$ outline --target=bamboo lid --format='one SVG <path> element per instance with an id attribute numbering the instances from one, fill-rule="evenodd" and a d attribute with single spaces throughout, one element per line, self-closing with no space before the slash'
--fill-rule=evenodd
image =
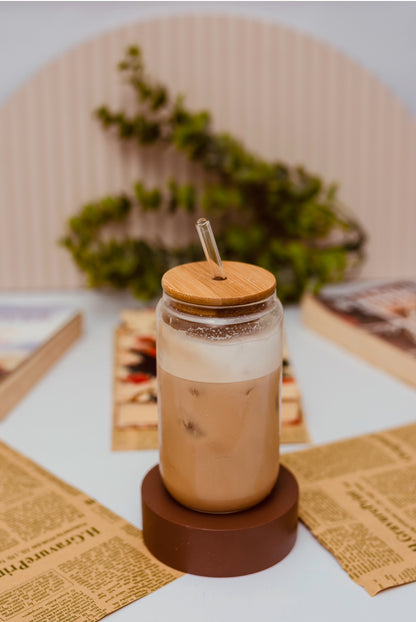
<path id="1" fill-rule="evenodd" d="M 223 265 L 227 276 L 226 280 L 217 280 L 212 277 L 207 261 L 202 261 L 177 266 L 166 272 L 162 279 L 162 287 L 166 293 L 177 300 L 192 304 L 208 306 L 226 306 L 247 304 L 263 300 L 274 293 L 276 286 L 276 280 L 273 274 L 262 268 L 254 265 L 238 262 L 224 261 Z"/>

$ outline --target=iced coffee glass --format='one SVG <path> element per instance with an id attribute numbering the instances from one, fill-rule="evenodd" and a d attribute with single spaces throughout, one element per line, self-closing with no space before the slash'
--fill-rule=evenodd
<path id="1" fill-rule="evenodd" d="M 283 309 L 274 292 L 263 299 L 246 304 L 202 305 L 179 300 L 165 291 L 157 309 L 157 343 L 160 473 L 166 489 L 180 503 L 194 510 L 215 513 L 237 512 L 257 504 L 269 494 L 277 480 L 279 469 L 280 390 L 281 382 Z"/>

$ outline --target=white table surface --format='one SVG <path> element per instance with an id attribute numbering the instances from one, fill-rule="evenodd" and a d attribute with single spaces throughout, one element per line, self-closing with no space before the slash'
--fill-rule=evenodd
<path id="1" fill-rule="evenodd" d="M 81 489 L 135 525 L 141 528 L 140 486 L 143 476 L 159 459 L 156 451 L 111 452 L 112 330 L 117 324 L 119 309 L 136 304 L 127 296 L 82 292 L 22 294 L 0 294 L 0 303 L 23 301 L 66 302 L 84 311 L 86 319 L 85 336 L 65 355 L 0 424 L 0 438 L 64 480 Z M 146 597 L 110 615 L 107 619 L 116 622 L 138 621 L 203 622 L 270 620 L 291 621 L 331 620 L 344 621 L 413 619 L 416 596 L 416 583 L 387 590 L 372 598 L 348 577 L 331 554 L 323 548 L 305 527 L 300 523 L 297 542 L 291 553 L 275 567 L 245 577 L 217 579 L 187 575 Z M 291 307 L 285 311 L 286 332 L 293 365 L 303 393 L 305 412 L 313 443 L 323 443 L 410 423 L 416 420 L 416 391 L 312 333 L 301 325 L 298 307 Z M 282 453 L 302 447 L 282 446 Z"/>

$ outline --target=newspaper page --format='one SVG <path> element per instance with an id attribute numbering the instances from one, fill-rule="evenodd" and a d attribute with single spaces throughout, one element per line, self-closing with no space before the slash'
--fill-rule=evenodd
<path id="1" fill-rule="evenodd" d="M 156 325 L 154 309 L 149 308 L 139 310 L 124 310 L 121 314 L 122 325 L 116 329 L 114 341 L 114 389 L 112 450 L 158 449 L 158 429 L 156 363 Z M 303 414 L 300 391 L 290 363 L 290 359 L 285 345 L 283 360 L 282 404 L 281 409 L 281 443 L 303 443 L 310 442 L 310 438 Z"/>
<path id="2" fill-rule="evenodd" d="M 300 489 L 299 517 L 316 537 L 336 558 L 352 579 L 364 588 L 372 596 L 387 588 L 411 582 L 416 580 L 416 423 L 402 427 L 283 455 L 282 461 L 296 476 Z"/>
<path id="3" fill-rule="evenodd" d="M 4 444 L 0 443 L 1 476 L 0 481 L 0 622 L 95 622 L 118 609 L 158 589 L 181 575 L 158 561 L 149 553 L 143 542 L 141 531 L 85 494 L 61 481 L 49 472 Z"/>

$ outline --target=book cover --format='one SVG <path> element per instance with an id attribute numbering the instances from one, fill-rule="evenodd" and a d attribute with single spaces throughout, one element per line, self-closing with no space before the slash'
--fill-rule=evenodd
<path id="1" fill-rule="evenodd" d="M 307 295 L 302 302 L 302 318 L 306 325 L 343 346 L 373 364 L 416 386 L 416 281 L 395 281 L 371 286 L 362 286 L 343 294 L 329 292 L 316 297 Z"/>
<path id="2" fill-rule="evenodd" d="M 82 331 L 82 315 L 67 307 L 56 306 L 0 305 L 0 419 L 4 417 L 45 372 L 80 335 Z"/>
<path id="3" fill-rule="evenodd" d="M 155 449 L 158 445 L 157 420 L 156 341 L 156 331 L 155 314 L 153 309 L 126 310 L 121 313 L 121 325 L 115 330 L 114 347 L 114 377 L 113 436 L 112 449 L 117 450 L 140 449 Z M 283 357 L 281 427 L 281 443 L 297 443 L 310 442 L 304 419 L 301 406 L 301 394 L 292 369 L 285 344 Z"/>

